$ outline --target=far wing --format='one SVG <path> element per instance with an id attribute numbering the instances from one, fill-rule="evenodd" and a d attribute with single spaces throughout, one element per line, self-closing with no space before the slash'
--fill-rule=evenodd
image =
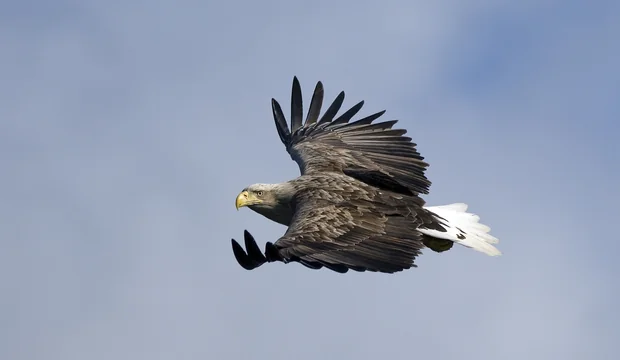
<path id="1" fill-rule="evenodd" d="M 360 102 L 335 119 L 344 99 L 344 91 L 340 94 L 319 119 L 323 98 L 323 86 L 321 82 L 316 85 L 305 122 L 302 122 L 303 106 L 301 90 L 298 79 L 294 77 L 291 101 L 291 129 L 289 130 L 284 114 L 278 102 L 272 98 L 272 110 L 278 133 L 292 159 L 298 163 L 302 174 L 311 174 L 319 172 L 337 172 L 344 173 L 370 185 L 409 195 L 427 194 L 431 183 L 424 174 L 427 166 L 410 137 L 403 136 L 407 131 L 403 129 L 392 129 L 397 120 L 372 123 L 386 111 L 376 113 L 353 122 L 349 122 L 361 109 L 364 102 Z"/>

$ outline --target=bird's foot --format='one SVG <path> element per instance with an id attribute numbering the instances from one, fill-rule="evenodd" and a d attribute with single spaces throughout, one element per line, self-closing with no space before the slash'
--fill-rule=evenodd
<path id="1" fill-rule="evenodd" d="M 236 240 L 232 239 L 232 248 L 236 259 L 241 266 L 247 270 L 252 270 L 262 265 L 266 262 L 284 261 L 275 245 L 270 242 L 267 243 L 265 249 L 265 253 L 263 254 L 257 244 L 253 236 L 246 230 L 244 232 L 245 251 L 243 248 Z"/>

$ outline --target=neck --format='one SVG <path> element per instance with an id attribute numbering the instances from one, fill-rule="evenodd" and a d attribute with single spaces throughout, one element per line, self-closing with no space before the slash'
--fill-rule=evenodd
<path id="1" fill-rule="evenodd" d="M 295 194 L 295 189 L 290 183 L 282 183 L 280 184 L 273 184 L 273 193 L 275 197 L 275 202 L 269 206 L 259 206 L 255 205 L 249 207 L 254 211 L 264 216 L 273 221 L 286 226 L 290 225 L 293 215 L 292 200 Z"/>
<path id="2" fill-rule="evenodd" d="M 277 184 L 273 184 L 274 192 L 276 198 L 279 203 L 283 203 L 290 204 L 294 196 L 295 196 L 296 190 L 292 184 L 288 182 Z"/>

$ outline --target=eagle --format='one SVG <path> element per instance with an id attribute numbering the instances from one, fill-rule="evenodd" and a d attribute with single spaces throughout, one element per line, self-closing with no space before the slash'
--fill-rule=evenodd
<path id="1" fill-rule="evenodd" d="M 477 215 L 467 212 L 467 204 L 460 203 L 438 206 L 426 206 L 420 195 L 429 193 L 431 183 L 424 174 L 428 166 L 405 130 L 392 128 L 398 120 L 375 122 L 384 114 L 385 110 L 351 121 L 363 106 L 364 100 L 337 116 L 346 95 L 342 90 L 321 116 L 325 88 L 320 81 L 316 84 L 305 119 L 300 82 L 295 75 L 292 85 L 290 117 L 290 129 L 280 104 L 272 98 L 271 103 L 273 116 L 279 137 L 292 159 L 298 164 L 301 176 L 279 184 L 257 183 L 244 188 L 236 198 L 236 208 L 247 207 L 271 220 L 288 227 L 284 235 L 274 242 L 267 242 L 263 252 L 250 232 L 244 231 L 245 250 L 237 240 L 232 239 L 233 253 L 239 265 L 249 271 L 269 262 L 298 263 L 312 269 L 326 268 L 343 274 L 350 270 L 362 272 L 394 273 L 417 266 L 414 261 L 425 247 L 439 253 L 449 250 L 456 243 L 492 256 L 502 255 L 494 245 L 500 240 L 489 234 L 491 228 L 480 223 Z"/>

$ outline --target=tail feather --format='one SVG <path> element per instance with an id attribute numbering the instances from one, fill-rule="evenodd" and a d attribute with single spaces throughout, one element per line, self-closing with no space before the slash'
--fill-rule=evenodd
<path id="1" fill-rule="evenodd" d="M 497 256 L 502 254 L 493 244 L 497 244 L 499 240 L 490 234 L 490 227 L 486 225 L 479 223 L 480 217 L 474 214 L 466 212 L 468 205 L 463 203 L 454 203 L 449 205 L 425 207 L 426 210 L 436 215 L 437 221 L 447 230 L 444 232 L 432 229 L 420 228 L 417 230 L 426 235 L 435 238 L 449 240 L 462 245 L 484 253 L 491 256 Z"/>

